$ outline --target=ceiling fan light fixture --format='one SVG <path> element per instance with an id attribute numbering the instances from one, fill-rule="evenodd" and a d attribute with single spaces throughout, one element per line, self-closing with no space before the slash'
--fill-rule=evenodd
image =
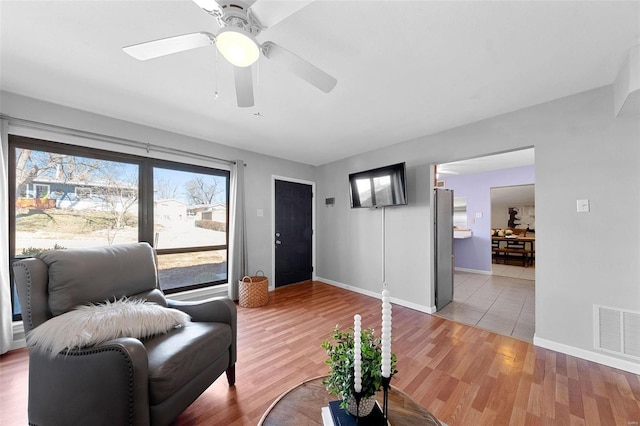
<path id="1" fill-rule="evenodd" d="M 225 27 L 216 35 L 216 45 L 221 54 L 233 65 L 239 67 L 247 67 L 252 65 L 259 58 L 260 50 L 257 42 L 253 36 L 241 28 L 237 27 Z"/>

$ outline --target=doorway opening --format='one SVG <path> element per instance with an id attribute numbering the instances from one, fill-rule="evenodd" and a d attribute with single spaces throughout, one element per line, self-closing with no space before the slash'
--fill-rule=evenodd
<path id="1" fill-rule="evenodd" d="M 490 190 L 491 205 L 492 275 L 535 280 L 535 184 L 520 185 L 493 187 Z"/>
<path id="2" fill-rule="evenodd" d="M 522 269 L 530 269 L 527 278 L 494 275 L 494 269 L 508 268 L 512 266 L 494 263 L 492 253 L 493 210 L 491 196 L 491 188 L 531 185 L 535 185 L 534 149 L 530 148 L 438 165 L 436 169 L 436 186 L 453 190 L 458 201 L 455 223 L 464 226 L 465 222 L 461 216 L 463 210 L 466 214 L 466 232 L 454 232 L 454 286 L 453 301 L 435 314 L 441 317 L 476 326 L 501 334 L 532 342 L 535 329 L 535 263 L 525 266 L 522 258 Z M 524 206 L 534 206 L 526 202 L 508 202 L 506 223 L 502 227 L 508 228 L 508 207 L 523 209 Z M 530 222 L 530 229 L 535 232 L 535 222 Z M 531 249 L 514 247 L 509 248 L 525 251 Z M 518 211 L 515 217 L 521 218 L 520 213 L 530 213 Z"/>

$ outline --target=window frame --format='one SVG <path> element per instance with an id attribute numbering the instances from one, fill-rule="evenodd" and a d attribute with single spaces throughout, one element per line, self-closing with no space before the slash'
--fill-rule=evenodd
<path id="1" fill-rule="evenodd" d="M 39 184 L 34 183 L 33 186 L 34 199 L 41 198 L 43 197 L 39 195 L 39 188 L 46 188 L 45 195 L 45 196 L 49 196 L 50 192 L 50 185 L 48 184 L 43 184 L 37 183 Z"/>
<path id="2" fill-rule="evenodd" d="M 180 254 L 194 252 L 227 250 L 226 275 L 227 279 L 163 290 L 167 294 L 220 285 L 228 283 L 229 273 L 228 259 L 229 247 L 229 228 L 230 174 L 229 170 L 190 164 L 175 161 L 158 159 L 113 151 L 105 149 L 92 148 L 17 135 L 9 134 L 8 143 L 9 227 L 9 262 L 11 298 L 12 308 L 15 304 L 14 295 L 14 281 L 12 265 L 14 261 L 27 257 L 15 254 L 16 244 L 16 149 L 29 149 L 101 160 L 133 164 L 138 165 L 138 242 L 148 242 L 153 248 L 154 222 L 154 186 L 153 173 L 154 167 L 225 177 L 226 205 L 226 218 L 225 245 L 217 245 L 163 249 L 156 250 L 158 257 L 167 254 Z M 21 320 L 21 314 L 12 314 L 14 322 Z"/>
<path id="3" fill-rule="evenodd" d="M 226 184 L 225 188 L 226 198 L 226 220 L 225 245 L 216 245 L 185 247 L 165 249 L 156 249 L 157 255 L 192 253 L 206 251 L 211 251 L 226 250 L 228 259 L 229 235 L 229 226 L 230 172 L 222 169 L 215 169 L 202 166 L 157 159 L 149 159 L 148 173 L 151 175 L 146 178 L 151 182 L 150 188 L 151 192 L 147 195 L 151 198 L 150 208 L 148 234 L 144 234 L 145 241 L 148 241 L 153 247 L 154 234 L 153 217 L 154 219 L 153 202 L 153 169 L 157 167 L 159 168 L 177 170 L 179 171 L 213 175 L 226 177 Z M 184 286 L 177 289 L 168 289 L 162 291 L 168 294 L 228 283 L 228 260 L 227 261 L 227 279 L 215 281 L 210 284 L 197 284 L 189 286 Z M 211 173 L 212 169 L 220 173 Z"/>

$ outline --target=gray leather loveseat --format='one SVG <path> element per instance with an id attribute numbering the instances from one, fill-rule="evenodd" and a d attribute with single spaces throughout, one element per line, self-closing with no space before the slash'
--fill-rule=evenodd
<path id="1" fill-rule="evenodd" d="M 54 354 L 31 350 L 29 357 L 29 386 L 28 409 L 29 423 L 39 425 L 165 425 L 170 423 L 225 371 L 231 387 L 235 380 L 236 344 L 236 308 L 234 302 L 226 298 L 212 299 L 202 302 L 178 302 L 167 299 L 158 287 L 156 257 L 153 248 L 146 243 L 136 243 L 97 248 L 46 251 L 36 257 L 14 262 L 13 270 L 21 304 L 25 332 L 29 332 L 51 318 L 69 311 L 80 305 L 124 298 L 143 299 L 187 312 L 192 320 L 185 326 L 145 339 L 122 337 L 92 346 Z"/>

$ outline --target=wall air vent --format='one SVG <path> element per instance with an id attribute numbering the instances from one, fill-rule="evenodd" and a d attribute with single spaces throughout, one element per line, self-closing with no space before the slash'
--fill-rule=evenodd
<path id="1" fill-rule="evenodd" d="M 602 350 L 637 359 L 640 359 L 640 313 L 598 305 L 594 305 L 595 343 L 595 347 Z"/>

